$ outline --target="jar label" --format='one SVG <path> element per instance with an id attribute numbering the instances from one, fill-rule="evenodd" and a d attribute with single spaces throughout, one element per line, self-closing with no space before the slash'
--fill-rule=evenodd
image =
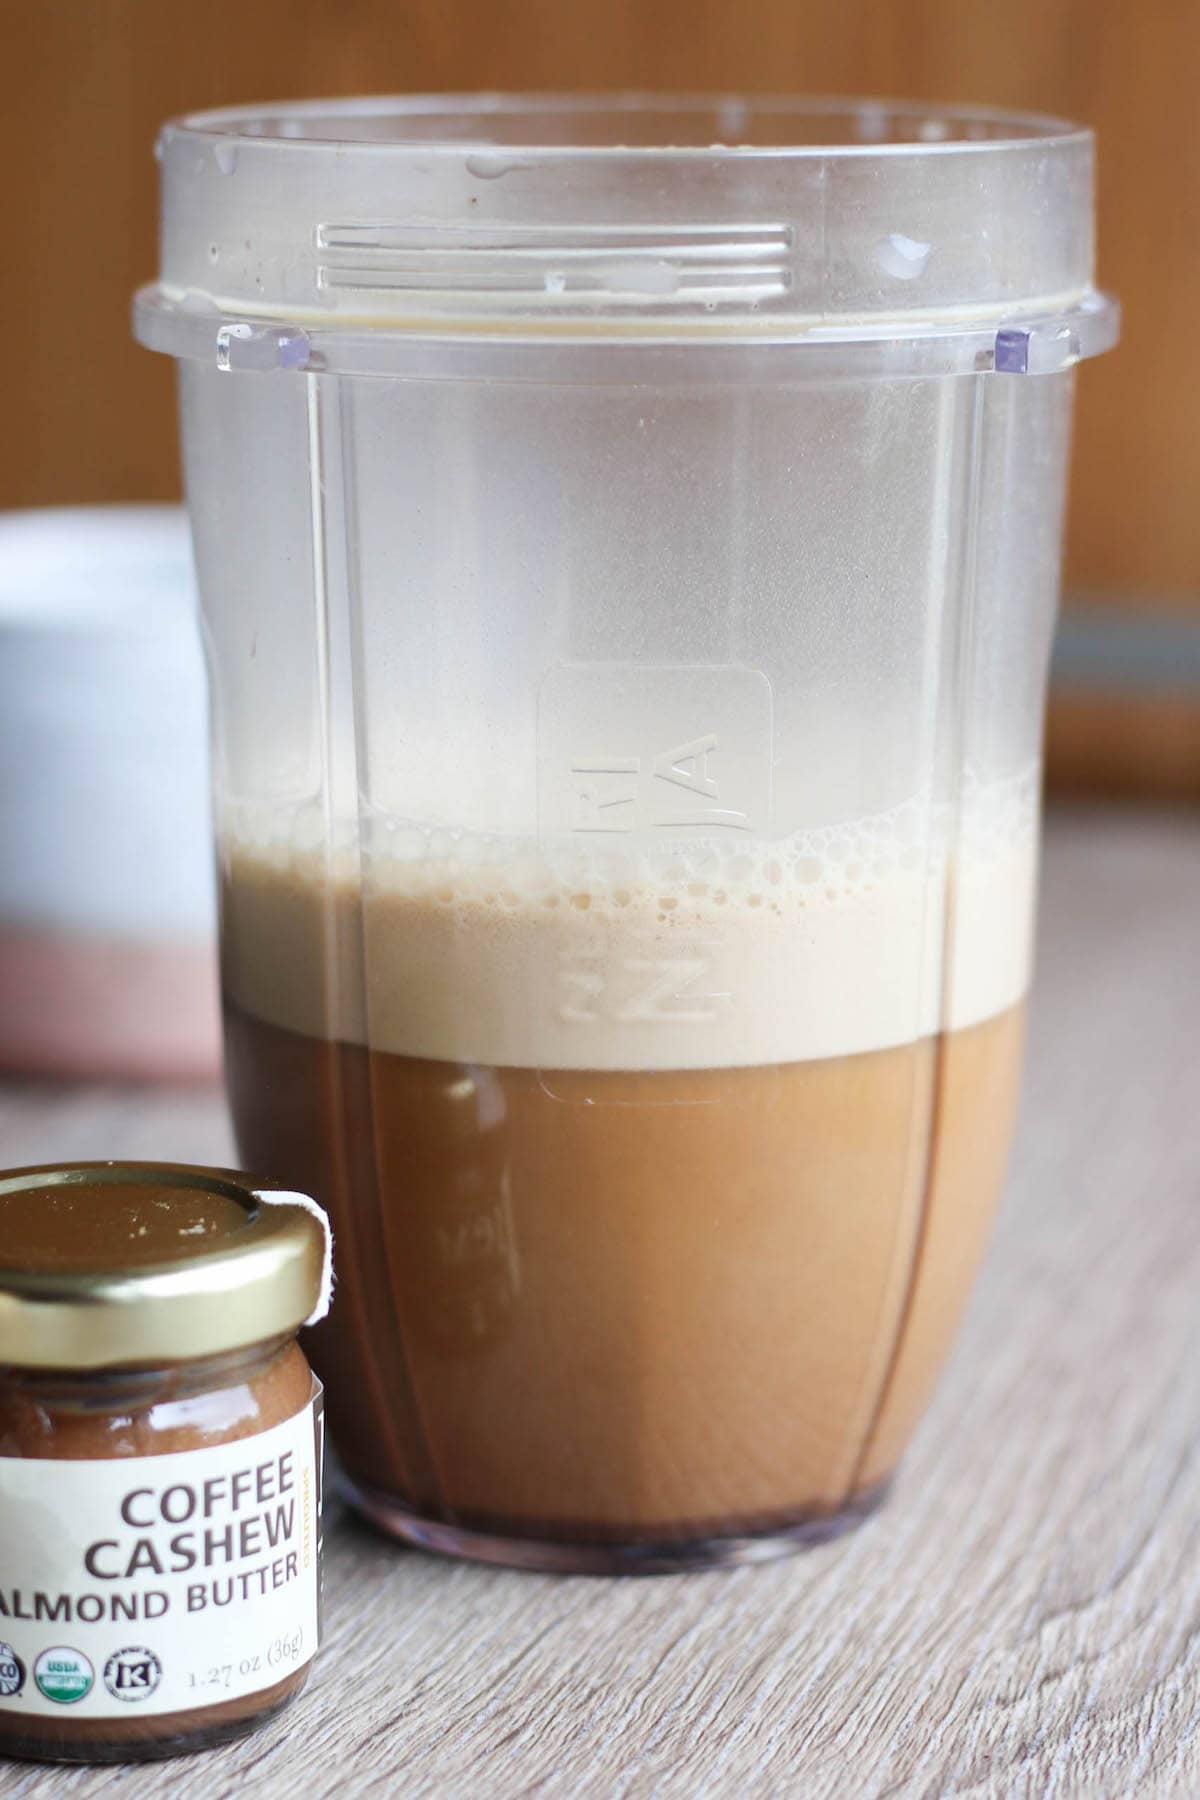
<path id="1" fill-rule="evenodd" d="M 272 1688 L 300 1670 L 315 1655 L 319 1632 L 323 1419 L 320 1387 L 310 1405 L 278 1426 L 234 1442 L 162 1456 L 88 1460 L 0 1458 L 0 1710 L 37 1716 L 115 1718 L 205 1710 Z"/>

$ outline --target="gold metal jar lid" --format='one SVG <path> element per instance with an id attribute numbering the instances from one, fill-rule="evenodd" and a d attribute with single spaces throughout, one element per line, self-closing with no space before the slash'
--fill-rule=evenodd
<path id="1" fill-rule="evenodd" d="M 172 1164 L 98 1162 L 0 1171 L 0 1365 L 60 1371 L 148 1366 L 216 1355 L 294 1332 L 317 1310 L 327 1289 L 327 1238 L 319 1216 L 287 1195 L 272 1203 L 261 1197 L 272 1184 L 251 1188 L 243 1175 L 223 1170 Z"/>

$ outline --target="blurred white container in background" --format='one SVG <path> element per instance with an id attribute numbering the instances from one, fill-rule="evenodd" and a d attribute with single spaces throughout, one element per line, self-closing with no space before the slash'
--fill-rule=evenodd
<path id="1" fill-rule="evenodd" d="M 0 514 L 0 1067 L 40 1074 L 173 1078 L 211 1075 L 219 1066 L 214 887 L 210 843 L 206 698 L 187 522 L 182 508 L 151 506 L 60 509 Z"/>

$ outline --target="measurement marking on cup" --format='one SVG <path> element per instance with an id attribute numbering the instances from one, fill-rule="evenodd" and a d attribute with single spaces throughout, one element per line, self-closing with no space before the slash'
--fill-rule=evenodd
<path id="1" fill-rule="evenodd" d="M 598 662 L 557 664 L 539 683 L 537 719 L 539 833 L 548 841 L 569 833 L 572 837 L 672 835 L 729 839 L 732 834 L 767 836 L 771 832 L 772 710 L 770 683 L 762 672 L 737 664 L 646 665 Z"/>
<path id="2" fill-rule="evenodd" d="M 602 777 L 607 785 L 601 786 L 590 779 L 574 788 L 575 814 L 571 827 L 576 831 L 605 832 L 633 831 L 637 827 L 638 777 L 640 773 L 640 758 L 612 755 L 573 758 L 571 765 L 572 777 Z"/>
<path id="3" fill-rule="evenodd" d="M 556 1016 L 565 1024 L 706 1024 L 714 1022 L 731 1000 L 729 991 L 705 991 L 701 984 L 711 976 L 714 966 L 711 943 L 684 945 L 668 953 L 614 955 L 583 947 L 570 947 L 559 951 L 559 1002 Z"/>
<path id="4" fill-rule="evenodd" d="M 750 831 L 750 815 L 740 809 L 719 806 L 720 790 L 710 762 L 720 748 L 717 734 L 709 732 L 669 747 L 650 757 L 649 781 L 643 780 L 644 760 L 636 756 L 600 755 L 573 755 L 570 765 L 574 803 L 572 829 L 579 832 L 631 832 L 641 829 L 675 829 L 694 826 Z M 681 805 L 670 789 L 679 788 L 698 796 L 703 804 L 689 807 Z"/>

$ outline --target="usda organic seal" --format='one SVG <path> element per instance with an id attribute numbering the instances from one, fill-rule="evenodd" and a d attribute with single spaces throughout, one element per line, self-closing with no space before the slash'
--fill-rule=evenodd
<path id="1" fill-rule="evenodd" d="M 94 1673 L 92 1665 L 86 1656 L 71 1647 L 58 1646 L 42 1651 L 34 1665 L 34 1679 L 39 1690 L 49 1700 L 63 1704 L 75 1703 L 84 1698 L 90 1691 L 94 1683 Z"/>

